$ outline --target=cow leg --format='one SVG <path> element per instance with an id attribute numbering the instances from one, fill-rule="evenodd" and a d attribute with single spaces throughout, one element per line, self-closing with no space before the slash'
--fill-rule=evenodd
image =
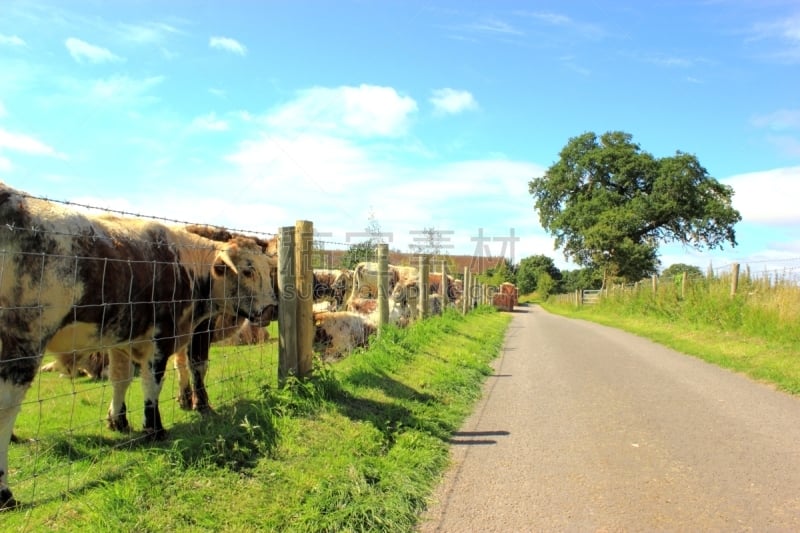
<path id="1" fill-rule="evenodd" d="M 112 388 L 112 398 L 108 413 L 107 423 L 110 429 L 122 432 L 129 432 L 131 428 L 127 418 L 127 410 L 125 402 L 125 396 L 128 388 L 133 378 L 133 368 L 130 354 L 126 350 L 120 349 L 111 349 L 109 352 L 109 378 Z"/>
<path id="2" fill-rule="evenodd" d="M 178 375 L 179 387 L 177 400 L 182 410 L 192 410 L 192 391 L 190 383 L 187 349 L 182 349 L 174 354 L 174 367 Z"/>
<path id="3" fill-rule="evenodd" d="M 205 377 L 207 373 L 208 365 L 208 359 L 210 348 L 212 332 L 212 322 L 210 319 L 200 324 L 195 330 L 188 350 L 189 356 L 189 367 L 193 384 L 193 409 L 203 414 L 208 414 L 214 412 L 210 405 L 205 383 Z"/>
<path id="4" fill-rule="evenodd" d="M 16 419 L 20 411 L 25 395 L 31 384 L 41 363 L 42 355 L 28 349 L 17 339 L 9 338 L 4 335 L 0 342 L 0 404 L 0 510 L 18 507 L 18 502 L 14 499 L 8 483 L 8 475 L 9 471 L 8 456 L 9 447 Z"/>
<path id="5" fill-rule="evenodd" d="M 159 398 L 166 368 L 166 364 L 170 354 L 157 347 L 156 352 L 153 357 L 142 363 L 141 368 L 141 379 L 144 401 L 144 418 L 143 431 L 153 439 L 160 440 L 167 436 L 161 420 L 159 408 Z"/>
<path id="6" fill-rule="evenodd" d="M 12 438 L 14 425 L 26 392 L 30 385 L 30 381 L 20 386 L 7 379 L 1 379 L 0 384 L 0 509 L 8 509 L 17 507 L 18 503 L 14 498 L 8 484 L 8 457 L 9 445 Z"/>

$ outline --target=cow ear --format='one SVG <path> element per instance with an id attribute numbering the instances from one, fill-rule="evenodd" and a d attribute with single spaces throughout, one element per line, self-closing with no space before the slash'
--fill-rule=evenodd
<path id="1" fill-rule="evenodd" d="M 226 268 L 230 268 L 233 273 L 238 276 L 238 271 L 227 252 L 226 251 L 222 251 L 217 254 L 217 259 L 214 265 L 214 269 L 215 273 L 219 276 L 224 276 Z"/>

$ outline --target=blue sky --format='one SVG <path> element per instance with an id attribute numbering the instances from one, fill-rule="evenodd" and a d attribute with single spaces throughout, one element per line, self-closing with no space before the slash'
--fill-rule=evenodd
<path id="1" fill-rule="evenodd" d="M 69 1 L 3 0 L 0 4 L 0 180 L 32 194 L 175 219 L 271 233 L 300 219 L 312 220 L 323 241 L 345 245 L 359 242 L 372 214 L 394 249 L 408 250 L 416 231 L 431 227 L 444 233 L 450 253 L 505 255 L 517 262 L 528 255 L 547 254 L 562 268 L 572 268 L 539 224 L 527 183 L 555 162 L 568 139 L 585 132 L 626 131 L 647 151 L 660 158 L 682 151 L 695 154 L 711 176 L 735 187 L 734 204 L 744 216 L 737 228 L 738 247 L 708 253 L 664 245 L 661 262 L 720 266 L 735 261 L 771 268 L 800 267 L 800 5 L 797 1 L 755 0 L 584 2 L 214 1 Z"/>

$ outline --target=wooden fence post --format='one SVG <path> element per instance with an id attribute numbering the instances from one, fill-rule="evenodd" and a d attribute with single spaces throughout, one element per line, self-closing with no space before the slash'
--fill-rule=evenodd
<path id="1" fill-rule="evenodd" d="M 468 267 L 464 267 L 463 271 L 462 290 L 463 288 L 461 305 L 462 309 L 462 313 L 465 314 L 468 312 L 468 288 L 469 290 L 468 281 Z"/>
<path id="2" fill-rule="evenodd" d="M 730 295 L 734 297 L 737 292 L 738 288 L 739 268 L 739 263 L 732 263 L 732 269 L 731 290 Z"/>
<path id="3" fill-rule="evenodd" d="M 295 223 L 295 261 L 297 292 L 297 341 L 298 363 L 298 376 L 303 377 L 309 376 L 313 368 L 313 341 L 315 333 L 315 326 L 313 316 L 313 222 L 300 220 Z"/>
<path id="4" fill-rule="evenodd" d="M 284 385 L 287 378 L 298 373 L 298 364 L 296 320 L 297 314 L 297 297 L 294 261 L 295 255 L 295 227 L 280 227 L 279 236 L 278 263 L 278 277 L 279 299 L 278 315 L 279 347 L 278 381 L 280 386 Z"/>
<path id="5" fill-rule="evenodd" d="M 469 270 L 467 270 L 467 278 L 465 290 L 465 296 L 468 300 L 467 305 L 467 310 L 470 311 L 475 307 L 474 289 L 475 281 L 472 272 Z"/>
<path id="6" fill-rule="evenodd" d="M 658 284 L 658 279 L 657 275 L 653 274 L 651 277 L 652 289 L 653 295 L 657 294 Z"/>
<path id="7" fill-rule="evenodd" d="M 681 299 L 685 299 L 687 283 L 688 281 L 688 274 L 685 270 L 682 274 L 681 279 Z"/>
<path id="8" fill-rule="evenodd" d="M 429 316 L 428 294 L 429 292 L 429 264 L 428 257 L 421 254 L 419 260 L 419 272 L 418 295 L 418 302 L 419 316 L 422 320 Z"/>
<path id="9" fill-rule="evenodd" d="M 446 309 L 448 302 L 448 285 L 447 274 L 446 261 L 443 260 L 441 264 L 441 279 L 440 288 L 442 299 L 442 310 Z"/>
<path id="10" fill-rule="evenodd" d="M 389 311 L 388 276 L 389 272 L 388 265 L 388 244 L 381 243 L 377 245 L 378 273 L 378 302 L 379 318 L 378 330 L 379 335 L 384 326 L 389 323 Z"/>

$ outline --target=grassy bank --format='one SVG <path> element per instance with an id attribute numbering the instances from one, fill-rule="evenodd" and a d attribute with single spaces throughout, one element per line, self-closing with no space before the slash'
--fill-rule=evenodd
<path id="1" fill-rule="evenodd" d="M 108 430 L 84 426 L 68 434 L 41 430 L 37 441 L 12 446 L 12 465 L 27 465 L 12 471 L 11 486 L 27 507 L 0 515 L 5 531 L 315 531 L 410 531 L 447 464 L 449 439 L 480 395 L 482 383 L 491 370 L 488 363 L 498 355 L 510 316 L 485 308 L 464 317 L 454 313 L 420 322 L 404 330 L 390 328 L 369 348 L 333 365 L 317 367 L 313 380 L 291 382 L 283 389 L 274 386 L 275 367 L 235 380 L 241 394 L 226 404 L 212 397 L 218 415 L 202 419 L 194 413 L 169 427 L 170 438 L 167 442 L 125 444 Z M 14 481 L 32 467 L 32 458 L 45 473 L 19 487 Z M 35 430 L 36 419 L 44 421 L 54 414 L 43 411 L 40 417 L 30 417 L 17 427 L 23 436 Z M 221 354 L 215 349 L 211 356 L 213 372 Z M 69 481 L 50 486 L 50 479 L 65 477 Z"/>
<path id="2" fill-rule="evenodd" d="M 716 278 L 698 278 L 683 285 L 677 280 L 662 280 L 654 292 L 649 283 L 637 290 L 611 291 L 598 304 L 578 306 L 568 302 L 558 303 L 552 298 L 541 305 L 549 311 L 573 317 L 586 319 L 627 330 L 723 367 L 744 373 L 755 379 L 770 383 L 787 392 L 800 395 L 800 288 L 790 280 L 741 277 L 735 294 L 731 296 L 731 279 L 725 276 Z"/>

